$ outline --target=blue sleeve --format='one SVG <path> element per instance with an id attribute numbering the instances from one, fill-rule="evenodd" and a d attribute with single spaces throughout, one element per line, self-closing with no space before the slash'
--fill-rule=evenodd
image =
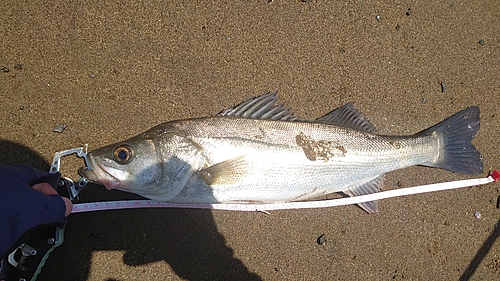
<path id="1" fill-rule="evenodd" d="M 65 211 L 65 205 L 63 200 L 57 195 L 46 195 L 30 187 L 34 184 L 42 182 L 48 182 L 52 184 L 56 184 L 60 175 L 47 173 L 22 165 L 15 164 L 13 165 L 0 165 L 0 258 L 4 256 L 17 240 L 27 231 L 37 226 L 63 222 Z"/>
<path id="2" fill-rule="evenodd" d="M 59 172 L 53 174 L 36 169 L 25 165 L 19 164 L 10 164 L 6 165 L 0 165 L 0 172 L 4 172 L 12 177 L 14 177 L 20 180 L 25 184 L 32 186 L 35 184 L 40 183 L 46 182 L 56 189 L 59 179 L 61 175 Z"/>

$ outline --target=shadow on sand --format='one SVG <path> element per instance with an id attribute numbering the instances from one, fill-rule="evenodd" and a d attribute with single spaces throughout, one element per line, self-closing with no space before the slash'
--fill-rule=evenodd
<path id="1" fill-rule="evenodd" d="M 459 280 L 462 281 L 470 280 L 470 279 L 489 251 L 497 239 L 500 235 L 500 219 L 495 225 L 493 230 L 489 236 L 484 242 L 481 247 L 476 254 L 463 274 L 461 275 Z"/>

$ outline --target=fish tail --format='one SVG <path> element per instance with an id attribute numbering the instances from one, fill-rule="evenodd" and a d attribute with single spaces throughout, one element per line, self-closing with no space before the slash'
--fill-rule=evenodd
<path id="1" fill-rule="evenodd" d="M 437 133 L 441 136 L 442 144 L 440 144 L 440 154 L 437 160 L 432 163 L 423 165 L 440 168 L 464 174 L 476 175 L 483 172 L 483 168 L 482 157 L 471 142 L 473 138 L 478 131 L 480 126 L 479 108 L 476 106 L 471 106 L 457 113 L 432 127 L 417 134 L 418 135 L 427 135 Z"/>

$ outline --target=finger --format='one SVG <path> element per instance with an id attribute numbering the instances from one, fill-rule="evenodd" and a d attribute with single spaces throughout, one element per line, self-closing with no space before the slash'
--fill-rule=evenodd
<path id="1" fill-rule="evenodd" d="M 65 204 L 65 216 L 69 216 L 67 215 L 71 214 L 73 208 L 73 204 L 69 199 L 65 197 L 61 197 L 63 200 Z"/>
<path id="2" fill-rule="evenodd" d="M 33 187 L 34 189 L 47 195 L 49 195 L 58 194 L 56 190 L 49 184 L 45 182 L 44 183 L 40 183 L 33 185 Z"/>
<path id="3" fill-rule="evenodd" d="M 47 183 L 41 183 L 33 185 L 33 188 L 38 191 L 47 195 L 54 195 L 54 194 L 58 195 L 57 191 L 49 184 Z M 65 204 L 65 216 L 67 216 L 72 212 L 73 204 L 69 199 L 65 197 L 61 197 L 63 200 Z"/>

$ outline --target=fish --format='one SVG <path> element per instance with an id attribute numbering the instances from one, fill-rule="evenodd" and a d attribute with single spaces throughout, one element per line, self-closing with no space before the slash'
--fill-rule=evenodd
<path id="1" fill-rule="evenodd" d="M 309 200 L 333 193 L 343 193 L 349 196 L 357 196 L 380 192 L 386 173 L 416 165 L 439 168 L 458 173 L 476 175 L 483 172 L 482 157 L 471 142 L 479 129 L 481 115 L 477 106 L 468 107 L 437 124 L 414 135 L 398 136 L 377 134 L 375 127 L 351 102 L 315 120 L 309 121 L 299 119 L 289 109 L 277 104 L 277 94 L 269 92 L 241 103 L 210 117 L 179 120 L 162 123 L 139 135 L 89 152 L 87 166 L 78 170 L 82 176 L 109 189 L 115 189 L 137 194 L 146 198 L 168 202 L 202 204 L 225 203 L 273 203 Z M 376 213 L 378 209 L 377 201 L 357 204 L 368 213 Z"/>

